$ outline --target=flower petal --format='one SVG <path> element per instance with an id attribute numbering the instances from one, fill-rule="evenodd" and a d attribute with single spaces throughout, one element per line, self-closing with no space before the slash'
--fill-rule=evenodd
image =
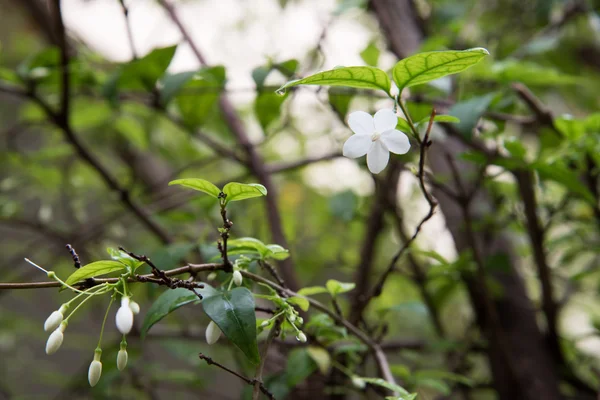
<path id="1" fill-rule="evenodd" d="M 381 133 L 391 130 L 395 129 L 398 121 L 398 118 L 394 112 L 390 109 L 382 109 L 377 112 L 374 117 L 374 123 L 376 132 Z"/>
<path id="2" fill-rule="evenodd" d="M 343 146 L 343 156 L 350 158 L 357 158 L 365 155 L 369 150 L 373 142 L 370 135 L 355 134 L 346 141 Z"/>
<path id="3" fill-rule="evenodd" d="M 379 139 L 378 141 L 374 142 L 372 148 L 368 151 L 367 158 L 367 165 L 369 169 L 373 174 L 377 174 L 383 170 L 386 166 L 389 160 L 389 151 Z"/>
<path id="4" fill-rule="evenodd" d="M 351 113 L 348 119 L 348 124 L 353 132 L 360 135 L 372 135 L 375 131 L 375 127 L 373 117 L 369 114 L 363 111 L 358 111 Z M 389 129 L 392 129 L 396 126 L 394 124 L 394 127 Z"/>
<path id="5" fill-rule="evenodd" d="M 385 132 L 381 135 L 380 139 L 391 152 L 397 154 L 404 154 L 408 152 L 411 146 L 407 135 L 400 131 L 394 129 Z"/>

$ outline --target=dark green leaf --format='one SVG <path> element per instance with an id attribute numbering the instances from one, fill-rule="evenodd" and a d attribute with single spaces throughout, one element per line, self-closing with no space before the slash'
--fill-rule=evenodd
<path id="1" fill-rule="evenodd" d="M 283 96 L 278 95 L 274 93 L 265 91 L 260 91 L 257 96 L 254 103 L 254 112 L 264 132 L 267 133 L 267 128 L 275 121 L 279 119 L 281 114 L 281 106 L 286 98 L 287 94 Z"/>
<path id="2" fill-rule="evenodd" d="M 436 122 L 451 123 L 460 123 L 460 119 L 454 116 L 450 115 L 436 115 L 434 118 L 435 123 Z M 426 118 L 421 119 L 416 125 L 424 124 L 428 124 L 430 119 L 430 117 L 426 117 Z"/>
<path id="3" fill-rule="evenodd" d="M 345 88 L 333 87 L 328 90 L 328 96 L 329 102 L 333 108 L 335 112 L 337 112 L 341 118 L 341 119 L 345 119 L 348 112 L 350 103 L 353 98 L 353 94 L 347 90 L 343 89 Z"/>
<path id="4" fill-rule="evenodd" d="M 162 105 L 167 105 L 170 101 L 185 85 L 197 72 L 195 71 L 188 71 L 175 74 L 171 74 L 167 75 L 162 79 L 161 84 L 160 97 L 160 101 Z"/>
<path id="5" fill-rule="evenodd" d="M 182 306 L 193 302 L 200 301 L 197 295 L 185 288 L 179 288 L 175 289 L 170 289 L 162 293 L 154 302 L 146 314 L 142 326 L 140 333 L 143 339 L 152 326 L 169 314 Z M 218 291 L 208 284 L 204 284 L 204 288 L 195 290 L 204 297 L 208 297 L 219 293 Z"/>
<path id="6" fill-rule="evenodd" d="M 479 119 L 488 108 L 495 96 L 494 92 L 486 95 L 472 98 L 462 102 L 457 103 L 449 109 L 449 114 L 459 119 L 461 121 L 454 127 L 463 135 L 468 138 L 471 137 L 473 130 L 476 126 Z"/>
<path id="7" fill-rule="evenodd" d="M 388 94 L 391 86 L 390 80 L 385 72 L 377 68 L 369 67 L 364 67 L 342 67 L 318 73 L 305 78 L 288 82 L 279 88 L 277 92 L 283 94 L 287 88 L 299 85 L 317 85 L 342 86 L 359 88 L 382 89 Z"/>
<path id="8" fill-rule="evenodd" d="M 490 53 L 481 47 L 462 51 L 444 51 L 420 53 L 404 59 L 398 62 L 393 69 L 393 78 L 400 91 L 405 88 L 425 83 L 442 77 L 448 75 L 460 72 L 476 64 Z"/>
<path id="9" fill-rule="evenodd" d="M 239 287 L 227 292 L 220 292 L 212 296 L 205 297 L 202 303 L 206 313 L 219 327 L 226 337 L 240 349 L 253 364 L 259 364 L 260 357 L 258 352 L 254 297 L 248 289 L 243 287 Z"/>
<path id="10" fill-rule="evenodd" d="M 78 282 L 86 279 L 111 273 L 123 270 L 127 268 L 126 265 L 120 262 L 111 260 L 104 260 L 102 261 L 97 261 L 83 266 L 70 275 L 65 282 L 69 285 L 72 285 Z"/>
<path id="11" fill-rule="evenodd" d="M 199 71 L 189 80 L 184 85 L 176 96 L 176 103 L 183 120 L 188 127 L 192 129 L 201 125 L 207 120 L 209 116 L 215 113 L 216 109 L 216 104 L 225 83 L 225 69 L 221 66 L 204 68 Z"/>
<path id="12" fill-rule="evenodd" d="M 565 167 L 557 163 L 553 164 L 548 164 L 541 162 L 536 162 L 530 166 L 536 171 L 537 171 L 541 179 L 553 181 L 559 183 L 572 193 L 577 195 L 587 201 L 594 206 L 596 206 L 596 202 L 593 195 L 592 195 L 587 187 L 581 182 L 576 174 Z"/>
<path id="13" fill-rule="evenodd" d="M 386 381 L 380 378 L 373 378 L 361 377 L 359 378 L 370 384 L 383 387 L 391 391 L 399 394 L 402 396 L 410 395 L 410 393 L 400 386 Z"/>

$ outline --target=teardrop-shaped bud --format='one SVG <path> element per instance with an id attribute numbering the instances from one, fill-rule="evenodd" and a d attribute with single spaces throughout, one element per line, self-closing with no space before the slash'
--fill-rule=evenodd
<path id="1" fill-rule="evenodd" d="M 101 376 L 102 370 L 102 365 L 101 361 L 97 360 L 93 360 L 90 365 L 88 372 L 88 380 L 91 387 L 94 387 L 98 382 Z"/>
<path id="2" fill-rule="evenodd" d="M 121 302 L 121 306 L 118 310 L 116 316 L 116 325 L 118 329 L 122 334 L 126 335 L 131 331 L 133 324 L 133 313 L 130 307 L 130 302 L 128 297 L 123 297 Z"/>
<path id="3" fill-rule="evenodd" d="M 209 345 L 211 345 L 217 342 L 221 334 L 221 331 L 219 327 L 212 321 L 207 325 L 206 332 L 205 331 L 206 340 Z"/>
<path id="4" fill-rule="evenodd" d="M 361 389 L 365 389 L 366 385 L 366 382 L 361 378 L 357 376 L 352 376 L 351 380 L 353 385 L 358 389 L 363 390 Z"/>
<path id="5" fill-rule="evenodd" d="M 63 342 L 64 337 L 63 333 L 66 328 L 66 323 L 62 322 L 59 327 L 52 332 L 49 337 L 47 341 L 46 348 L 46 353 L 49 355 L 54 353 L 58 351 L 61 346 Z"/>
<path id="6" fill-rule="evenodd" d="M 52 312 L 48 318 L 46 320 L 44 324 L 44 330 L 47 332 L 56 330 L 60 325 L 63 320 L 64 316 L 62 312 L 59 310 Z"/>
<path id="7" fill-rule="evenodd" d="M 233 282 L 234 282 L 236 286 L 241 286 L 243 282 L 243 277 L 240 271 L 239 270 L 235 270 L 233 273 Z"/>
<path id="8" fill-rule="evenodd" d="M 117 367 L 119 371 L 120 371 L 124 370 L 127 364 L 128 360 L 128 355 L 127 350 L 122 349 L 118 351 L 117 360 Z"/>
<path id="9" fill-rule="evenodd" d="M 303 332 L 299 331 L 296 337 L 296 339 L 302 343 L 305 343 L 307 341 L 307 337 L 306 336 Z"/>

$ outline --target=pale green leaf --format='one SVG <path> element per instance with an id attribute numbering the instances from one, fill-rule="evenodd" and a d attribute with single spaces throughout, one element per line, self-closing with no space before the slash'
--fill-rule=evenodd
<path id="1" fill-rule="evenodd" d="M 334 280 L 331 279 L 326 282 L 326 285 L 328 292 L 332 295 L 330 296 L 335 297 L 339 294 L 343 294 L 342 293 L 348 292 L 354 289 L 356 285 L 355 283 L 345 283 Z"/>
<path id="2" fill-rule="evenodd" d="M 104 260 L 102 261 L 97 261 L 83 266 L 70 275 L 65 282 L 68 285 L 72 285 L 78 282 L 86 279 L 111 273 L 123 270 L 127 268 L 126 265 L 118 261 L 108 260 Z"/>
<path id="3" fill-rule="evenodd" d="M 331 357 L 328 351 L 321 347 L 310 346 L 307 348 L 307 352 L 309 355 L 317 365 L 322 375 L 328 375 L 330 371 L 331 367 L 331 361 L 332 363 Z"/>
<path id="4" fill-rule="evenodd" d="M 224 186 L 223 191 L 226 195 L 226 202 L 243 200 L 256 197 L 265 196 L 267 195 L 267 189 L 262 185 L 253 183 L 251 184 L 246 184 L 235 182 L 230 182 Z"/>
<path id="5" fill-rule="evenodd" d="M 394 67 L 392 72 L 394 81 L 400 90 L 409 87 L 429 82 L 447 75 L 458 73 L 476 64 L 490 53 L 481 47 L 462 51 L 441 51 L 420 53 L 404 59 L 398 62 Z"/>
<path id="6" fill-rule="evenodd" d="M 410 395 L 410 393 L 400 386 L 386 381 L 380 378 L 375 378 L 361 377 L 359 378 L 370 384 L 383 387 L 402 396 Z"/>
<path id="7" fill-rule="evenodd" d="M 359 88 L 380 89 L 388 93 L 390 89 L 391 85 L 390 79 L 386 73 L 378 68 L 361 66 L 355 67 L 342 67 L 331 70 L 321 72 L 298 80 L 290 81 L 279 88 L 277 92 L 281 94 L 288 88 L 299 85 L 317 85 L 340 86 Z"/>
<path id="8" fill-rule="evenodd" d="M 313 287 L 308 287 L 300 289 L 297 293 L 300 295 L 305 296 L 311 296 L 317 294 L 327 293 L 328 292 L 327 288 L 320 286 L 311 286 Z"/>
<path id="9" fill-rule="evenodd" d="M 286 301 L 291 304 L 297 305 L 299 307 L 304 311 L 308 311 L 310 304 L 309 302 L 306 298 L 294 296 L 294 297 L 287 298 Z"/>
<path id="10" fill-rule="evenodd" d="M 174 185 L 180 185 L 199 191 L 203 192 L 212 196 L 213 197 L 218 198 L 221 191 L 215 185 L 210 182 L 203 179 L 189 178 L 184 179 L 180 179 L 169 182 L 169 186 Z"/>

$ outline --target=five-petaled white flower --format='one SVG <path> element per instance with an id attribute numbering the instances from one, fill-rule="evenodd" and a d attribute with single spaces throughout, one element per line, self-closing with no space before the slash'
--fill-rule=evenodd
<path id="1" fill-rule="evenodd" d="M 343 155 L 350 158 L 357 158 L 367 154 L 367 166 L 372 173 L 377 174 L 385 168 L 389 160 L 389 152 L 397 154 L 404 154 L 408 152 L 410 148 L 410 143 L 408 137 L 402 132 L 395 129 L 398 121 L 396 114 L 390 109 L 381 109 L 374 116 L 362 111 L 353 112 L 349 117 L 348 124 L 354 133 L 344 144 L 343 149 Z"/>

